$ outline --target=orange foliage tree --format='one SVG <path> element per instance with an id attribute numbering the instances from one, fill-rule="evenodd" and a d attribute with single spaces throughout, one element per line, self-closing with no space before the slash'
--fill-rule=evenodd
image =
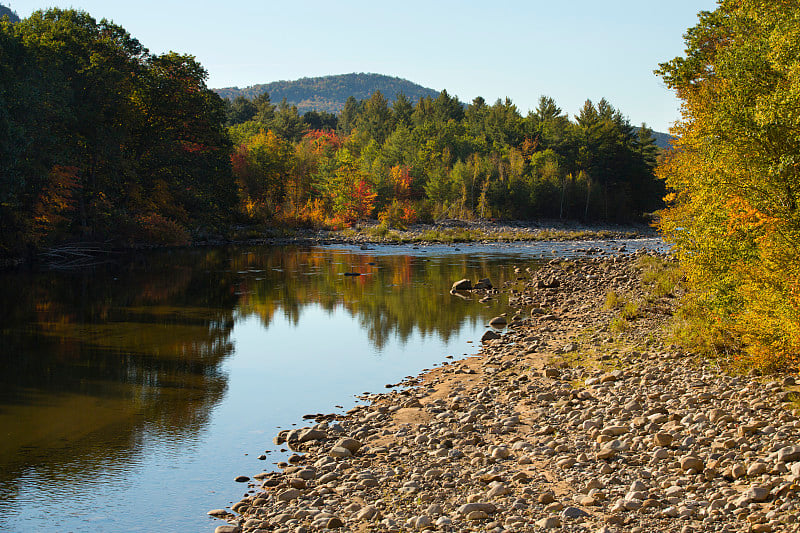
<path id="1" fill-rule="evenodd" d="M 70 220 L 70 215 L 75 209 L 80 188 L 79 169 L 73 166 L 54 165 L 51 169 L 44 189 L 39 196 L 35 205 L 33 221 L 33 234 L 36 242 L 40 242 L 47 236 L 57 235 L 58 230 L 64 231 Z"/>

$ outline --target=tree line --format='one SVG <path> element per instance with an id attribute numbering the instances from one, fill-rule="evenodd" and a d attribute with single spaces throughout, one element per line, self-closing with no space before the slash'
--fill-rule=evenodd
<path id="1" fill-rule="evenodd" d="M 9 255 L 67 240 L 113 241 L 117 243 L 186 243 L 205 234 L 222 234 L 234 224 L 341 226 L 374 216 L 393 226 L 443 217 L 528 219 L 542 217 L 619 221 L 635 219 L 659 206 L 663 190 L 653 173 L 658 151 L 649 128 L 636 128 L 606 100 L 588 101 L 572 120 L 550 97 L 542 97 L 537 108 L 524 117 L 509 99 L 489 104 L 479 97 L 466 106 L 446 92 L 413 101 L 400 93 L 392 104 L 378 91 L 362 101 L 350 97 L 339 114 L 311 111 L 302 115 L 284 100 L 274 105 L 267 94 L 225 101 L 206 87 L 207 73 L 194 57 L 175 53 L 153 54 L 121 27 L 77 10 L 48 9 L 16 23 L 0 20 L 0 254 Z"/>
<path id="2" fill-rule="evenodd" d="M 374 214 L 393 225 L 443 217 L 532 219 L 544 217 L 625 222 L 659 208 L 664 189 L 653 173 L 659 151 L 649 127 L 634 128 L 621 112 L 604 99 L 595 104 L 588 100 L 572 121 L 550 97 L 541 97 L 537 108 L 524 117 L 508 98 L 489 104 L 479 97 L 466 106 L 443 90 L 436 98 L 423 97 L 414 102 L 401 93 L 392 104 L 378 90 L 365 100 L 348 99 L 341 113 L 309 112 L 301 116 L 285 100 L 275 106 L 266 92 L 252 99 L 239 97 L 227 102 L 227 125 L 236 148 L 233 160 L 243 211 L 253 222 L 273 220 L 309 224 L 347 224 Z"/>

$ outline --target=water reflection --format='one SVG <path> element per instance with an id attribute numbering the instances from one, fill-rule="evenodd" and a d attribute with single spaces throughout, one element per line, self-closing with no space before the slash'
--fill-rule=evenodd
<path id="1" fill-rule="evenodd" d="M 223 397 L 227 381 L 217 368 L 234 350 L 229 338 L 233 327 L 233 310 L 237 299 L 228 288 L 229 276 L 214 276 L 214 270 L 199 271 L 183 260 L 173 263 L 164 257 L 154 260 L 71 274 L 12 274 L 0 278 L 0 287 L 8 303 L 0 315 L 0 428 L 0 498 L 17 491 L 16 480 L 32 471 L 49 480 L 89 478 L 95 473 L 138 454 L 145 444 L 145 435 L 155 439 L 179 441 L 192 438 L 206 422 L 209 409 Z"/>
<path id="2" fill-rule="evenodd" d="M 384 345 L 388 338 L 395 335 L 404 340 L 416 330 L 424 334 L 435 334 L 446 341 L 465 319 L 481 315 L 480 308 L 467 305 L 455 305 L 448 290 L 454 280 L 463 277 L 468 272 L 488 272 L 497 259 L 455 255 L 431 259 L 410 255 L 375 255 L 362 251 L 357 254 L 345 251 L 296 249 L 277 254 L 266 250 L 238 255 L 231 261 L 231 269 L 241 275 L 237 289 L 241 298 L 238 304 L 238 314 L 244 317 L 257 315 L 265 326 L 269 326 L 275 312 L 281 311 L 292 323 L 297 323 L 304 306 L 314 303 L 329 311 L 341 306 L 360 319 L 374 345 L 379 348 Z M 495 282 L 506 281 L 501 272 Z"/>
<path id="3" fill-rule="evenodd" d="M 497 285 L 506 281 L 505 272 L 490 255 L 452 253 L 434 256 L 376 253 L 351 249 L 302 248 L 221 248 L 139 254 L 113 265 L 75 273 L 16 273 L 0 276 L 0 290 L 6 303 L 0 310 L 0 492 L 0 513 L 25 517 L 21 494 L 52 484 L 85 484 L 110 472 L 119 472 L 122 480 L 134 476 L 137 463 L 156 446 L 187 449 L 209 429 L 210 412 L 224 401 L 228 379 L 223 362 L 236 355 L 232 335 L 235 325 L 257 319 L 268 329 L 278 314 L 288 323 L 297 325 L 306 309 L 334 316 L 343 311 L 356 318 L 378 351 L 392 338 L 404 341 L 414 334 L 431 335 L 446 340 L 465 323 L 481 325 L 497 309 L 451 297 L 447 292 L 454 279 L 492 274 Z M 270 351 L 291 358 L 290 346 L 270 346 Z M 86 494 L 85 486 L 74 494 Z M 92 490 L 111 490 L 100 486 Z"/>

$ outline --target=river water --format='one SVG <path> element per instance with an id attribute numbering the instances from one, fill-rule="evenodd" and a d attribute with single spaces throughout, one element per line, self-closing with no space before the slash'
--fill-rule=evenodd
<path id="1" fill-rule="evenodd" d="M 354 246 L 286 247 L 231 247 L 139 253 L 117 257 L 113 263 L 79 271 L 16 272 L 0 275 L 0 515 L 0 529 L 7 531 L 111 532 L 132 531 L 212 531 L 220 522 L 206 516 L 206 511 L 238 501 L 248 488 L 233 478 L 269 470 L 288 456 L 271 442 L 278 430 L 302 424 L 304 413 L 340 413 L 357 403 L 356 395 L 377 391 L 452 357 L 475 353 L 487 320 L 501 312 L 514 312 L 501 297 L 484 304 L 448 294 L 454 279 L 490 277 L 495 286 L 515 280 L 514 266 L 534 268 L 544 260 L 584 254 L 590 248 L 617 250 L 623 242 L 498 245 L 376 246 L 366 251 Z M 657 240 L 626 241 L 627 251 L 660 246 Z"/>

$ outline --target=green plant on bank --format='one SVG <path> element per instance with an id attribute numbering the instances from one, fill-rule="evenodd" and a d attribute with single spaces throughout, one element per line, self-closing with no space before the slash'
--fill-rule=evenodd
<path id="1" fill-rule="evenodd" d="M 703 307 L 693 300 L 692 295 L 682 297 L 681 304 L 665 328 L 665 334 L 669 341 L 702 354 L 710 361 L 734 373 L 745 373 L 749 368 L 738 357 L 743 348 L 741 340 L 731 333 L 730 328 L 720 327 L 709 327 L 706 313 Z M 645 301 L 651 303 L 659 299 L 683 295 L 685 291 L 684 283 L 686 278 L 682 269 L 676 261 L 659 256 L 640 256 L 635 264 L 639 268 L 642 287 L 645 292 Z"/>
<path id="2" fill-rule="evenodd" d="M 604 305 L 604 309 L 608 310 L 612 310 L 621 308 L 627 302 L 627 298 L 616 291 L 612 289 L 606 292 L 606 299 Z"/>
<path id="3" fill-rule="evenodd" d="M 571 341 L 578 344 L 579 348 L 575 351 L 553 355 L 547 359 L 548 365 L 559 366 L 563 365 L 572 368 L 580 366 L 605 372 L 621 368 L 620 355 L 615 355 L 607 357 L 611 351 L 622 353 L 634 350 L 635 346 L 618 338 L 608 343 L 595 344 L 598 334 L 603 332 L 601 328 L 585 328 Z M 584 386 L 584 379 L 579 379 L 572 383 L 574 387 L 580 388 Z M 625 332 L 629 327 L 627 321 L 621 320 Z"/>
<path id="4" fill-rule="evenodd" d="M 608 326 L 609 330 L 612 334 L 619 335 L 623 334 L 630 329 L 630 322 L 621 316 L 617 316 L 610 321 Z"/>
<path id="5" fill-rule="evenodd" d="M 790 409 L 796 410 L 800 409 L 800 391 L 795 390 L 789 393 L 789 404 L 791 405 Z"/>
<path id="6" fill-rule="evenodd" d="M 377 225 L 366 229 L 365 232 L 368 235 L 373 237 L 382 239 L 386 238 L 390 231 L 389 223 L 383 222 Z"/>
<path id="7" fill-rule="evenodd" d="M 620 312 L 620 316 L 627 321 L 631 321 L 639 318 L 641 309 L 640 308 L 640 303 L 635 301 L 629 301 L 625 303 Z"/>
<path id="8" fill-rule="evenodd" d="M 660 256 L 646 256 L 638 257 L 636 264 L 641 272 L 640 276 L 641 282 L 647 296 L 646 299 L 650 301 L 654 299 L 674 296 L 681 288 L 681 283 L 684 278 L 683 272 L 677 262 L 665 258 Z"/>

